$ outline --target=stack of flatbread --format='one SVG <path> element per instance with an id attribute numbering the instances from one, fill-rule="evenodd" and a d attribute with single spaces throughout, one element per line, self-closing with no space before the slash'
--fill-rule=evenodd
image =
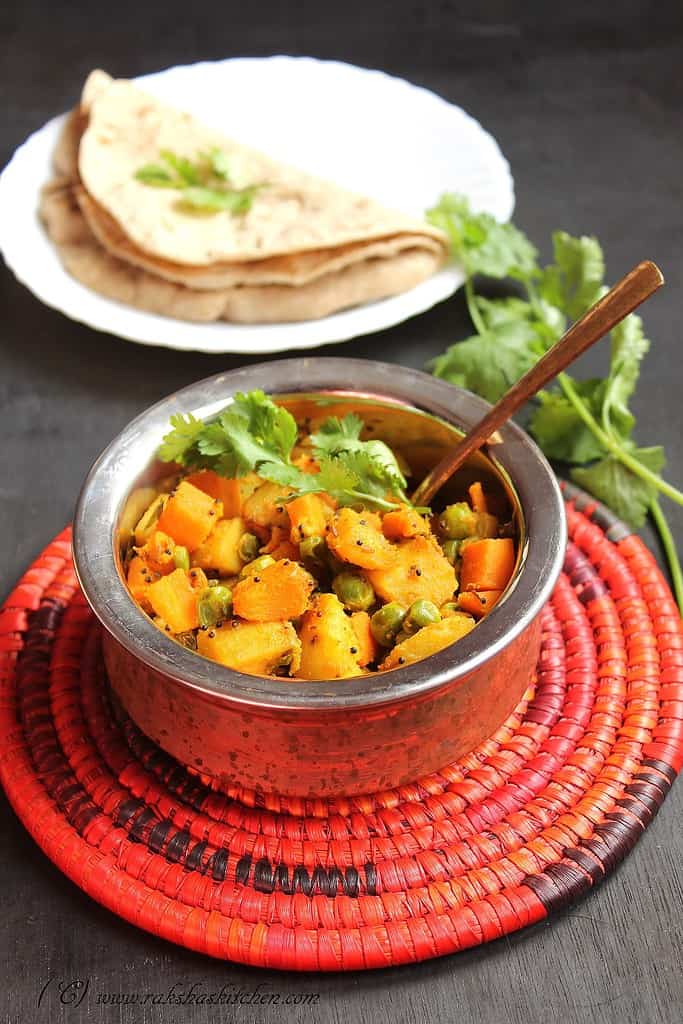
<path id="1" fill-rule="evenodd" d="M 79 107 L 69 116 L 53 158 L 56 176 L 42 191 L 40 215 L 66 269 L 79 281 L 101 294 L 143 310 L 191 321 L 277 322 L 307 320 L 406 291 L 435 272 L 447 257 L 446 236 L 427 224 L 279 162 L 216 133 L 191 116 L 161 103 L 128 82 L 95 70 L 86 81 Z M 159 160 L 159 154 L 166 150 L 188 157 L 215 149 L 225 156 L 235 188 L 261 183 L 247 212 L 237 215 L 224 209 L 211 215 L 184 210 L 172 188 L 152 188 L 135 177 L 141 167 Z"/>

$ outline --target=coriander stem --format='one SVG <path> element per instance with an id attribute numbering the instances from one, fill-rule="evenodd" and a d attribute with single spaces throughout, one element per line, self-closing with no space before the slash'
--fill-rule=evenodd
<path id="1" fill-rule="evenodd" d="M 649 469 L 638 460 L 632 456 L 609 434 L 600 427 L 576 391 L 571 377 L 564 373 L 560 373 L 557 379 L 565 395 L 577 413 L 589 429 L 607 451 L 637 476 L 644 480 L 679 505 L 683 505 L 683 494 L 660 476 Z"/>
<path id="2" fill-rule="evenodd" d="M 468 275 L 465 282 L 464 290 L 469 314 L 478 334 L 483 335 L 487 333 L 487 328 L 476 305 L 476 301 L 472 279 L 472 277 Z"/>
<path id="3" fill-rule="evenodd" d="M 679 610 L 683 616 L 683 574 L 674 539 L 667 520 L 661 508 L 659 501 L 656 497 L 651 503 L 649 510 L 659 535 L 668 565 L 675 595 Z"/>
<path id="4" fill-rule="evenodd" d="M 665 480 L 658 474 L 651 470 L 625 450 L 616 442 L 610 438 L 610 452 L 637 476 L 649 483 L 657 490 L 668 497 L 677 504 L 683 506 L 683 493 Z"/>
<path id="5" fill-rule="evenodd" d="M 533 281 L 531 278 L 525 278 L 523 282 L 524 287 L 526 288 L 529 300 L 532 307 L 539 320 L 543 321 L 541 306 L 537 290 Z"/>
<path id="6" fill-rule="evenodd" d="M 563 371 L 557 376 L 558 383 L 572 406 L 585 424 L 605 449 L 615 454 L 615 444 L 612 439 L 599 425 L 575 389 L 573 379 Z"/>

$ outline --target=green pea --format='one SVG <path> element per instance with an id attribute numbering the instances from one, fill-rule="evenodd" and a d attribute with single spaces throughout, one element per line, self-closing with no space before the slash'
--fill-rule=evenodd
<path id="1" fill-rule="evenodd" d="M 459 556 L 462 541 L 453 539 L 447 539 L 442 542 L 442 549 L 447 559 L 451 565 L 454 565 Z"/>
<path id="2" fill-rule="evenodd" d="M 201 626 L 214 626 L 218 622 L 230 617 L 232 610 L 232 593 L 229 587 L 221 585 L 208 587 L 200 593 L 198 604 L 198 618 Z"/>
<path id="3" fill-rule="evenodd" d="M 243 566 L 243 567 L 239 574 L 240 578 L 244 578 L 256 574 L 264 569 L 268 566 L 275 563 L 275 559 L 269 555 L 262 555 Z"/>
<path id="4" fill-rule="evenodd" d="M 173 557 L 175 567 L 189 571 L 190 567 L 190 559 L 188 549 L 183 546 L 176 546 L 174 550 Z"/>
<path id="5" fill-rule="evenodd" d="M 478 522 L 478 516 L 466 502 L 457 502 L 446 507 L 439 518 L 439 527 L 443 535 L 450 539 L 460 540 L 476 533 Z"/>
<path id="6" fill-rule="evenodd" d="M 389 602 L 375 612 L 371 618 L 371 629 L 373 636 L 378 643 L 387 647 L 392 646 L 401 628 L 406 615 L 406 610 L 396 602 Z"/>
<path id="7" fill-rule="evenodd" d="M 209 597 L 200 596 L 198 603 L 198 616 L 200 625 L 205 627 L 214 626 L 218 620 L 218 614 L 212 602 Z"/>
<path id="8" fill-rule="evenodd" d="M 370 608 L 375 602 L 375 593 L 373 587 L 365 577 L 359 574 L 350 572 L 342 572 L 332 580 L 332 588 L 339 599 L 350 611 L 364 611 Z"/>
<path id="9" fill-rule="evenodd" d="M 242 535 L 238 544 L 238 553 L 241 560 L 246 563 L 253 561 L 258 555 L 260 549 L 261 543 L 259 539 L 256 535 L 247 532 Z"/>
<path id="10" fill-rule="evenodd" d="M 419 599 L 414 602 L 408 610 L 404 625 L 404 629 L 410 629 L 414 632 L 432 623 L 440 621 L 441 617 L 439 610 L 433 602 L 425 599 Z"/>
<path id="11" fill-rule="evenodd" d="M 307 566 L 311 566 L 319 568 L 325 568 L 327 564 L 328 549 L 324 538 L 318 535 L 314 535 L 305 538 L 300 542 L 299 547 L 300 555 L 302 560 Z"/>

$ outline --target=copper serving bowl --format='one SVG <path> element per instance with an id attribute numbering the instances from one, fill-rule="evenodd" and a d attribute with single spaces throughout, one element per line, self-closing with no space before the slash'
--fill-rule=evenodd
<path id="1" fill-rule="evenodd" d="M 328 797 L 381 790 L 416 779 L 463 755 L 493 733 L 517 704 L 533 676 L 540 645 L 540 611 L 550 595 L 563 563 L 566 535 L 563 505 L 557 482 L 538 448 L 518 426 L 508 423 L 488 458 L 478 455 L 459 472 L 439 501 L 461 495 L 467 483 L 478 477 L 508 503 L 518 531 L 518 560 L 512 583 L 494 610 L 469 634 L 450 647 L 410 666 L 350 679 L 313 682 L 257 677 L 236 672 L 187 650 L 158 630 L 131 598 L 122 576 L 121 545 L 142 504 L 169 470 L 154 455 L 172 413 L 189 411 L 208 419 L 227 404 L 234 392 L 262 388 L 288 407 L 299 420 L 358 411 L 373 434 L 385 440 L 408 460 L 416 484 L 460 433 L 483 415 L 488 405 L 470 393 L 413 370 L 376 362 L 315 356 L 256 365 L 206 379 L 168 397 L 132 421 L 101 455 L 88 475 L 76 508 L 73 557 L 84 594 L 103 626 L 104 657 L 111 688 L 127 713 L 147 736 L 182 763 L 210 777 L 218 788 L 241 785 L 265 792 Z"/>

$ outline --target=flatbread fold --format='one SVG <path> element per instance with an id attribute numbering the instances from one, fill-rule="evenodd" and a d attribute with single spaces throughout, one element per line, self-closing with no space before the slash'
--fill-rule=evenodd
<path id="1" fill-rule="evenodd" d="M 227 320 L 250 323 L 315 319 L 345 308 L 406 291 L 430 275 L 446 260 L 446 240 L 442 233 L 427 224 L 285 165 L 222 136 L 187 115 L 165 105 L 125 81 L 114 81 L 103 72 L 93 72 L 85 85 L 80 107 L 68 118 L 54 156 L 57 177 L 43 192 L 39 212 L 67 270 L 83 283 L 101 293 L 138 308 L 194 321 Z M 236 216 L 224 211 L 208 217 L 179 210 L 177 191 L 150 187 L 137 180 L 134 173 L 144 164 L 157 161 L 164 148 L 189 157 L 216 147 L 226 155 L 235 187 L 264 182 L 247 214 Z"/>

